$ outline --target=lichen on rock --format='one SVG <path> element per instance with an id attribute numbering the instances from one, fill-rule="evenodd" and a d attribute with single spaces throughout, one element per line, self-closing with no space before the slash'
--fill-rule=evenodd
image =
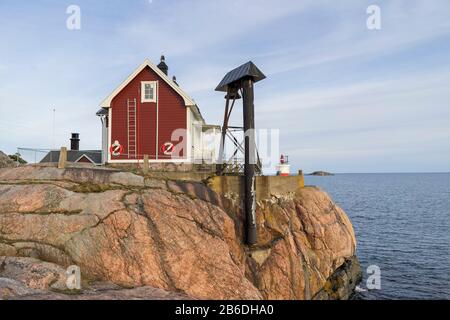
<path id="1" fill-rule="evenodd" d="M 61 170 L 52 167 L 26 166 L 0 170 L 0 256 L 15 257 L 32 257 L 65 268 L 73 263 L 81 268 L 83 280 L 90 282 L 97 281 L 112 283 L 120 287 L 131 288 L 148 287 L 200 299 L 315 299 L 339 268 L 355 255 L 356 241 L 351 223 L 342 209 L 335 205 L 325 192 L 313 187 L 303 188 L 290 198 L 281 197 L 259 201 L 257 210 L 258 244 L 250 248 L 243 243 L 244 217 L 239 201 L 217 194 L 202 183 L 194 182 L 170 181 L 142 177 L 129 172 L 80 168 Z M 329 298 L 345 298 L 336 293 Z"/>

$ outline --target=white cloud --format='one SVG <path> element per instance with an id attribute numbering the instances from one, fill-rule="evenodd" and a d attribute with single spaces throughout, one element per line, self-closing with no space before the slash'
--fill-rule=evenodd
<path id="1" fill-rule="evenodd" d="M 432 6 L 426 1 L 385 1 L 381 3 L 382 15 L 382 29 L 378 31 L 369 31 L 364 24 L 366 16 L 361 14 L 366 6 L 362 3 L 358 5 L 354 3 L 343 5 L 338 8 L 334 6 L 324 7 L 324 10 L 337 10 L 343 17 L 330 26 L 327 33 L 311 40 L 306 43 L 301 42 L 301 34 L 299 40 L 289 48 L 278 49 L 261 54 L 260 56 L 268 60 L 267 66 L 267 74 L 275 74 L 328 63 L 337 63 L 342 60 L 351 59 L 367 60 L 407 49 L 424 42 L 450 34 L 450 23 L 448 19 L 450 12 L 450 7 L 446 1 L 439 1 Z"/>
<path id="2" fill-rule="evenodd" d="M 338 4 L 334 1 L 236 1 L 155 1 L 151 3 L 115 4 L 109 7 L 122 6 L 123 12 L 112 12 L 88 1 L 79 3 L 87 20 L 79 33 L 67 33 L 56 5 L 49 8 L 27 7 L 29 11 L 16 8 L 5 16 L 6 8 L 0 12 L 0 18 L 7 23 L 0 33 L 4 40 L 0 45 L 2 83 L 0 87 L 0 148 L 12 153 L 17 146 L 51 146 L 52 108 L 57 107 L 57 144 L 67 144 L 70 131 L 82 131 L 82 142 L 86 148 L 97 148 L 100 140 L 98 119 L 94 115 L 99 102 L 145 58 L 157 59 L 161 53 L 166 53 L 171 73 L 176 75 L 182 87 L 198 102 L 209 123 L 219 123 L 223 115 L 223 95 L 212 91 L 226 71 L 252 58 L 269 77 L 257 86 L 257 127 L 281 128 L 282 148 L 292 153 L 292 161 L 298 166 L 306 161 L 308 165 L 319 169 L 336 164 L 336 169 L 346 170 L 357 164 L 375 170 L 377 164 L 369 158 L 383 157 L 385 167 L 396 164 L 407 158 L 419 170 L 437 167 L 444 161 L 450 162 L 449 153 L 437 152 L 439 148 L 450 148 L 448 125 L 450 115 L 445 103 L 450 100 L 450 70 L 425 60 L 432 53 L 447 65 L 449 61 L 440 50 L 447 50 L 444 42 L 448 40 L 450 6 L 446 0 L 435 0 L 432 6 L 427 0 L 397 1 L 379 1 L 382 11 L 382 31 L 372 32 L 366 29 L 366 8 L 372 1 L 349 1 Z M 388 59 L 396 55 L 411 59 L 399 67 Z M 32 89 L 23 91 L 23 79 L 33 84 Z M 423 160 L 423 150 L 429 153 L 429 161 Z M 239 108 L 234 117 L 240 121 Z M 61 21 L 61 30 L 54 27 Z"/>
<path id="3" fill-rule="evenodd" d="M 278 1 L 272 0 L 268 1 L 252 0 L 247 1 L 229 0 L 210 1 L 204 0 L 202 1 L 188 1 L 172 2 L 170 6 L 154 4 L 138 16 L 131 20 L 129 24 L 118 30 L 119 36 L 132 40 L 137 47 L 145 48 L 149 51 L 154 51 L 156 42 L 159 51 L 168 52 L 177 57 L 198 52 L 212 46 L 218 46 L 232 49 L 242 36 L 256 32 L 257 28 L 301 11 L 314 1 Z"/>

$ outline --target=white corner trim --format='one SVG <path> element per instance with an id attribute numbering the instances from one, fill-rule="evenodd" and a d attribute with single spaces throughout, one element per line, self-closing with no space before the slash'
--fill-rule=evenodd
<path id="1" fill-rule="evenodd" d="M 191 114 L 192 112 L 190 108 L 187 108 L 186 111 L 186 146 L 187 150 L 186 151 L 186 155 L 188 159 L 192 159 L 192 142 L 191 137 L 192 123 Z"/>
<path id="2" fill-rule="evenodd" d="M 109 163 L 112 159 L 111 158 L 111 154 L 109 151 L 112 144 L 111 140 L 112 138 L 112 110 L 110 107 L 108 110 L 109 115 L 108 118 L 108 140 L 107 151 L 108 157 L 107 155 L 107 160 Z"/>
<path id="3" fill-rule="evenodd" d="M 101 102 L 100 106 L 104 108 L 110 108 L 113 98 L 133 80 L 144 68 L 149 67 L 172 88 L 182 97 L 186 106 L 194 106 L 195 102 L 178 86 L 171 80 L 169 79 L 167 75 L 163 72 L 155 65 L 148 59 L 146 59 L 127 79 L 123 82 L 104 100 Z"/>

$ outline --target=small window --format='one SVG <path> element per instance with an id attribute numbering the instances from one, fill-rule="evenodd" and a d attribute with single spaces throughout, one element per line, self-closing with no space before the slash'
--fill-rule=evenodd
<path id="1" fill-rule="evenodd" d="M 141 91 L 141 102 L 156 102 L 156 92 L 157 82 L 155 81 L 144 81 L 146 82 L 142 82 Z"/>

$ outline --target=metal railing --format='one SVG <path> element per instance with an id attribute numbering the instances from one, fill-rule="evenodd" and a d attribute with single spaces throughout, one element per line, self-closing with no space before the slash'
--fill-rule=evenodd
<path id="1" fill-rule="evenodd" d="M 170 155 L 140 154 L 130 154 L 130 158 L 128 153 L 121 153 L 120 156 L 111 156 L 111 160 L 122 161 L 125 163 L 139 165 L 144 162 L 144 157 L 147 156 L 150 162 L 157 160 L 164 160 L 168 162 L 172 160 L 180 161 L 181 160 L 185 160 L 194 164 L 215 164 L 217 159 L 214 159 L 214 152 L 205 152 L 202 154 L 192 154 L 191 157 Z M 21 164 L 19 160 L 21 159 L 25 160 L 27 164 L 54 163 L 58 163 L 59 159 L 60 149 L 29 148 L 20 147 L 17 148 L 16 159 L 17 165 Z M 96 152 L 101 155 L 96 157 L 102 159 L 102 151 L 90 150 L 81 150 L 77 156 L 81 156 L 85 153 L 88 157 Z M 74 162 L 78 159 L 69 154 L 67 161 L 70 162 Z M 103 160 L 100 160 L 98 164 L 102 164 Z M 69 153 L 74 151 L 68 150 Z M 127 162 L 131 160 L 135 162 Z M 96 159 L 90 159 L 94 161 Z"/>
<path id="2" fill-rule="evenodd" d="M 19 159 L 23 159 L 28 164 L 37 164 L 39 163 L 48 155 L 52 162 L 57 162 L 59 158 L 53 159 L 52 158 L 56 157 L 55 152 L 60 151 L 58 150 L 47 149 L 27 148 L 23 148 L 19 147 L 18 149 L 17 147 L 16 160 L 17 164 L 20 165 Z"/>

